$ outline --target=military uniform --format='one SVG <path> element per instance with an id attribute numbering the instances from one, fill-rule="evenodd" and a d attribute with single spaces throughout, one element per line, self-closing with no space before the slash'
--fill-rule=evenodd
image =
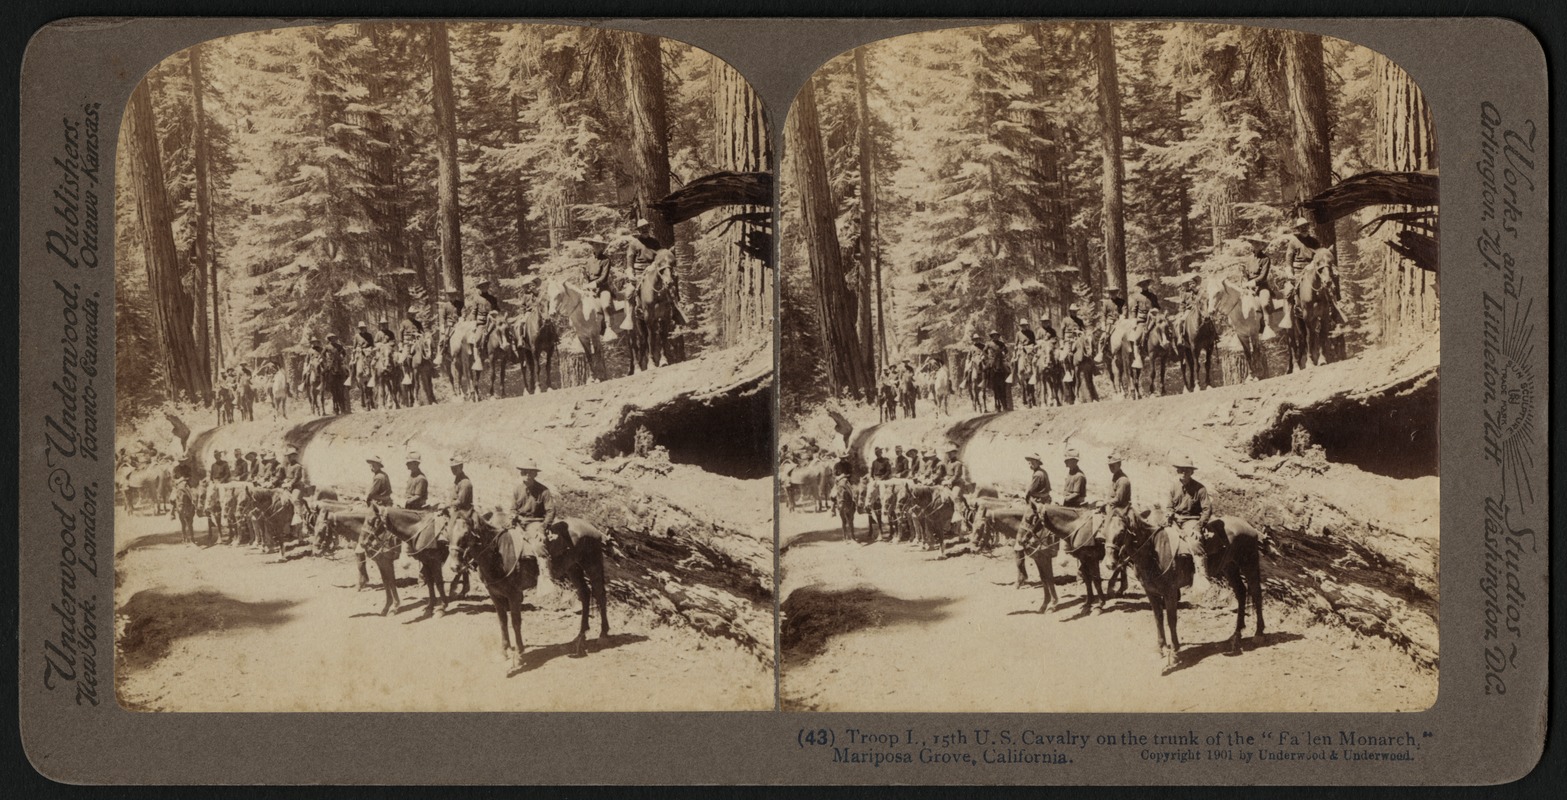
<path id="1" fill-rule="evenodd" d="M 870 475 L 873 480 L 881 481 L 891 477 L 893 470 L 891 462 L 884 455 L 878 455 L 873 461 L 870 468 Z"/>
<path id="2" fill-rule="evenodd" d="M 534 481 L 532 485 L 522 484 L 514 489 L 512 501 L 512 509 L 515 516 L 526 521 L 537 521 L 547 528 L 556 521 L 556 510 L 553 495 L 549 489 L 541 483 Z"/>
<path id="3" fill-rule="evenodd" d="M 381 507 L 390 507 L 392 503 L 392 491 L 389 477 L 379 465 L 373 474 L 372 480 L 365 499 L 368 504 Z"/>
<path id="4" fill-rule="evenodd" d="M 1086 503 L 1087 485 L 1086 474 L 1074 465 L 1068 472 L 1063 485 L 1063 497 L 1060 505 L 1071 507 L 1083 507 Z"/>
<path id="5" fill-rule="evenodd" d="M 418 510 L 427 508 L 428 496 L 428 477 L 420 471 L 411 474 L 405 486 L 403 507 Z"/>
<path id="6" fill-rule="evenodd" d="M 1012 407 L 1009 390 L 1006 382 L 1008 350 L 998 335 L 994 335 L 984 346 L 984 359 L 986 378 L 994 400 L 996 411 L 1011 411 Z"/>
<path id="7" fill-rule="evenodd" d="M 225 483 L 231 481 L 232 471 L 230 465 L 218 454 L 208 472 L 209 479 L 214 483 Z"/>

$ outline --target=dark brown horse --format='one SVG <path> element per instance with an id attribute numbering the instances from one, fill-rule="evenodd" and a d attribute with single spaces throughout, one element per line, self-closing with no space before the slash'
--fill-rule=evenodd
<path id="1" fill-rule="evenodd" d="M 538 569 L 536 559 L 530 566 L 522 556 L 516 532 L 495 528 L 487 518 L 475 515 L 470 521 L 461 517 L 453 517 L 448 527 L 450 544 L 447 566 L 455 571 L 463 567 L 477 571 L 489 594 L 500 623 L 503 644 L 502 657 L 513 668 L 520 668 L 523 645 L 521 630 L 521 612 L 524 592 L 537 586 Z"/>
<path id="2" fill-rule="evenodd" d="M 558 342 L 558 332 L 553 321 L 543 315 L 536 302 L 514 320 L 512 331 L 517 347 L 517 356 L 521 369 L 521 379 L 528 393 L 549 391 L 554 358 Z"/>
<path id="3" fill-rule="evenodd" d="M 613 550 L 613 540 L 610 535 L 583 519 L 567 517 L 557 521 L 546 532 L 542 542 L 533 541 L 533 553 L 543 561 L 552 580 L 563 584 L 568 583 L 576 589 L 581 603 L 581 625 L 575 643 L 577 655 L 586 655 L 585 639 L 590 619 L 590 598 L 598 603 L 600 622 L 599 638 L 608 637 L 607 594 L 604 560 L 606 553 Z"/>
<path id="4" fill-rule="evenodd" d="M 1177 666 L 1180 647 L 1177 624 L 1181 589 L 1191 583 L 1190 568 L 1176 555 L 1178 531 L 1171 528 L 1154 529 L 1144 523 L 1141 517 L 1134 516 L 1129 526 L 1112 516 L 1110 537 L 1115 562 L 1130 564 L 1143 588 L 1155 616 L 1159 650 L 1166 660 L 1166 672 Z M 1264 634 L 1261 600 L 1260 554 L 1266 547 L 1264 538 L 1247 522 L 1235 517 L 1220 517 L 1212 519 L 1203 534 L 1204 561 L 1209 576 L 1222 576 L 1235 592 L 1238 601 L 1236 629 L 1230 640 L 1230 652 L 1238 654 L 1245 615 L 1245 598 L 1251 595 L 1256 617 L 1256 636 Z M 1168 645 L 1165 634 L 1166 625 L 1169 629 Z"/>
<path id="5" fill-rule="evenodd" d="M 1085 588 L 1084 611 L 1093 608 L 1097 599 L 1099 612 L 1103 613 L 1106 600 L 1099 566 L 1105 555 L 1106 516 L 1094 508 L 1053 505 L 1040 505 L 1035 514 L 1048 542 L 1059 542 L 1065 551 L 1076 558 L 1079 564 L 1079 574 Z"/>
<path id="6" fill-rule="evenodd" d="M 1176 353 L 1180 363 L 1183 382 L 1188 393 L 1212 386 L 1211 371 L 1213 356 L 1218 340 L 1217 329 L 1212 319 L 1195 307 L 1181 310 L 1177 316 Z M 1201 362 L 1203 373 L 1200 385 L 1198 377 L 1199 362 Z"/>

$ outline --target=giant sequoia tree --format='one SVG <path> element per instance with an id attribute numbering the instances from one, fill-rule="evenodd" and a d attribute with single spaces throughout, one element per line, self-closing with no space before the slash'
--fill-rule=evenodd
<path id="1" fill-rule="evenodd" d="M 834 393 L 846 389 L 864 396 L 873 389 L 874 381 L 862 356 L 855 328 L 855 317 L 845 282 L 845 266 L 837 235 L 833 202 L 830 192 L 820 133 L 821 127 L 812 80 L 807 82 L 791 108 L 786 129 L 786 146 L 793 164 L 792 176 L 799 198 L 798 217 L 809 254 L 809 267 L 817 299 L 820 333 L 826 351 L 828 385 Z"/>
<path id="2" fill-rule="evenodd" d="M 149 84 L 144 79 L 133 91 L 125 119 L 125 133 L 148 283 L 155 312 L 153 316 L 163 350 L 171 395 L 194 400 L 205 398 L 210 388 L 192 330 L 192 306 L 187 288 L 182 284 L 181 265 L 176 253 L 171 226 L 172 215 L 167 197 Z"/>

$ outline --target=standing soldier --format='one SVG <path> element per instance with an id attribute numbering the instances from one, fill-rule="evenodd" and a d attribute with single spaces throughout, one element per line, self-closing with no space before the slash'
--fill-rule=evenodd
<path id="1" fill-rule="evenodd" d="M 1182 577 L 1182 588 L 1190 587 L 1202 567 L 1202 533 L 1213 514 L 1206 487 L 1194 478 L 1195 467 L 1188 457 L 1175 457 L 1172 464 L 1177 474 L 1177 480 L 1170 490 L 1167 524 L 1177 528 L 1176 556 L 1191 559 L 1189 569 Z"/>
<path id="2" fill-rule="evenodd" d="M 405 462 L 409 473 L 409 477 L 405 487 L 403 507 L 408 509 L 419 510 L 428 508 L 428 478 L 422 473 L 419 453 L 411 452 L 407 456 Z"/>

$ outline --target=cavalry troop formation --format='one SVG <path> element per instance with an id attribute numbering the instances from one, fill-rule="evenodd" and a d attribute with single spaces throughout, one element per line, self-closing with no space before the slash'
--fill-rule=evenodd
<path id="1" fill-rule="evenodd" d="M 470 574 L 476 572 L 489 595 L 501 624 L 503 655 L 511 667 L 522 666 L 521 614 L 523 593 L 536 587 L 542 567 L 552 579 L 575 588 L 581 602 L 581 627 L 574 647 L 584 655 L 592 601 L 598 604 L 601 636 L 608 636 L 605 556 L 613 552 L 612 534 L 583 519 L 559 515 L 552 492 L 537 479 L 539 468 L 531 462 L 518 462 L 519 482 L 504 507 L 481 514 L 461 457 L 447 460 L 453 481 L 447 502 L 432 501 L 429 480 L 418 453 L 406 454 L 407 479 L 401 497 L 394 496 L 391 481 L 379 456 L 367 459 L 370 474 L 365 494 L 352 499 L 312 485 L 294 447 L 282 452 L 234 449 L 232 462 L 219 450 L 204 470 L 196 460 L 141 468 L 121 466 L 122 501 L 131 512 L 144 502 L 179 519 L 183 543 L 198 545 L 195 518 L 206 518 L 205 546 L 248 547 L 284 560 L 305 555 L 336 560 L 341 550 L 350 552 L 360 592 L 371 587 L 367 564 L 375 563 L 385 599 L 382 616 L 402 608 L 396 578 L 399 563 L 405 571 L 416 567 L 428 593 L 424 615 L 446 614 L 449 602 L 469 595 Z M 157 479 L 129 480 L 134 473 L 157 472 Z"/>
<path id="2" fill-rule="evenodd" d="M 1085 323 L 1083 306 L 1073 302 L 1058 327 L 1041 318 L 1036 329 L 1025 319 L 1009 344 L 1000 330 L 974 334 L 952 368 L 947 360 L 932 356 L 918 369 L 909 358 L 880 372 L 875 399 L 883 421 L 916 415 L 918 398 L 927 398 L 939 413 L 949 413 L 950 394 L 962 391 L 976 412 L 1008 411 L 1016 407 L 1058 406 L 1100 400 L 1100 391 L 1094 380 L 1102 367 L 1108 374 L 1111 389 L 1123 399 L 1164 394 L 1168 365 L 1178 364 L 1185 392 L 1213 386 L 1212 358 L 1220 336 L 1215 320 L 1226 319 L 1240 346 L 1248 379 L 1269 377 L 1263 342 L 1280 337 L 1289 345 L 1289 371 L 1324 363 L 1334 354 L 1333 328 L 1343 320 L 1336 304 L 1339 292 L 1333 252 L 1309 233 L 1310 222 L 1298 217 L 1288 233 L 1273 239 L 1247 237 L 1243 279 L 1239 282 L 1214 276 L 1189 281 L 1173 301 L 1162 300 L 1152 288 L 1153 278 L 1139 280 L 1130 299 L 1115 291 L 1104 301 L 1099 325 Z M 1281 251 L 1287 269 L 1274 272 L 1271 254 Z"/>
<path id="3" fill-rule="evenodd" d="M 609 239 L 590 237 L 573 244 L 584 261 L 580 285 L 559 276 L 541 280 L 535 275 L 523 280 L 515 304 L 500 300 L 490 279 L 479 280 L 472 298 L 452 288 L 434 310 L 412 304 L 398 320 L 383 315 L 374 327 L 362 320 L 346 343 L 337 333 L 308 337 L 304 357 L 292 366 L 286 358 L 266 362 L 253 371 L 249 365 L 227 368 L 214 396 L 220 423 L 253 419 L 258 398 L 267 398 L 276 417 L 286 417 L 288 398 L 303 393 L 313 416 L 344 414 L 356 409 L 399 408 L 436 403 L 435 375 L 442 374 L 453 396 L 469 400 L 506 396 L 507 370 L 517 366 L 522 389 L 529 394 L 554 388 L 555 358 L 563 332 L 576 337 L 587 369 L 586 380 L 608 380 L 605 345 L 623 339 L 632 372 L 676 360 L 674 332 L 685 321 L 678 305 L 679 284 L 673 252 L 648 233 L 648 221 L 640 220 L 637 233 L 621 233 Z"/>
<path id="4" fill-rule="evenodd" d="M 805 500 L 838 516 L 844 540 L 863 544 L 905 542 L 946 555 L 953 545 L 967 545 L 973 552 L 988 554 L 1004 540 L 1011 545 L 1017 570 L 1017 588 L 1024 588 L 1029 560 L 1036 564 L 1044 594 L 1039 612 L 1049 615 L 1061 606 L 1051 564 L 1060 553 L 1076 557 L 1084 593 L 1081 613 L 1104 612 L 1108 595 L 1126 591 L 1128 568 L 1137 575 L 1156 617 L 1159 648 L 1169 668 L 1175 666 L 1180 646 L 1176 620 L 1182 590 L 1221 577 L 1237 597 L 1236 626 L 1229 647 L 1238 653 L 1249 599 L 1254 609 L 1257 636 L 1264 634 L 1260 556 L 1268 547 L 1267 536 L 1241 517 L 1216 514 L 1206 487 L 1196 479 L 1194 463 L 1183 455 L 1171 458 L 1175 477 L 1167 493 L 1153 507 L 1139 508 L 1133 504 L 1133 486 L 1119 455 L 1111 454 L 1106 465 L 1109 491 L 1100 501 L 1089 501 L 1089 476 L 1080 468 L 1078 452 L 1067 449 L 1062 458 L 1067 475 L 1057 496 L 1039 454 L 1028 454 L 1029 484 L 1023 496 L 1007 498 L 994 487 L 975 484 L 957 448 L 948 448 L 943 457 L 896 445 L 890 458 L 880 446 L 867 466 L 857 452 L 785 454 L 787 501 L 792 512 Z M 1110 558 L 1110 578 L 1104 581 L 1100 564 Z M 866 519 L 863 539 L 856 522 Z"/>

